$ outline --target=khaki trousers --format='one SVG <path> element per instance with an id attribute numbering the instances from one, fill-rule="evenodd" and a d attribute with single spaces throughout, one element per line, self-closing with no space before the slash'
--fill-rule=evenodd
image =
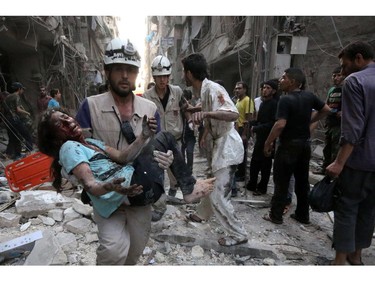
<path id="1" fill-rule="evenodd" d="M 97 250 L 97 265 L 135 265 L 142 254 L 149 238 L 151 226 L 151 206 L 128 206 L 122 205 L 108 218 L 104 218 L 94 211 L 94 219 L 98 228 L 99 246 Z"/>

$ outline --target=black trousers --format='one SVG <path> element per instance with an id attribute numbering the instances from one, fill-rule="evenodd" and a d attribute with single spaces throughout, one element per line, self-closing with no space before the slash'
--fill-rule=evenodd
<path id="1" fill-rule="evenodd" d="M 294 174 L 295 180 L 295 190 L 297 201 L 297 205 L 295 215 L 302 220 L 309 220 L 309 212 L 308 195 L 310 188 L 308 179 L 309 175 L 309 164 L 311 153 L 310 141 L 304 140 L 293 140 L 283 143 L 281 143 L 277 149 L 275 155 L 273 170 L 273 175 L 275 188 L 271 203 L 271 216 L 275 219 L 282 221 L 283 211 L 288 202 L 288 192 L 289 184 L 292 174 Z"/>
<path id="2" fill-rule="evenodd" d="M 272 157 L 264 157 L 262 158 L 252 157 L 250 164 L 250 179 L 248 185 L 248 189 L 254 191 L 256 190 L 262 193 L 266 193 L 267 192 L 267 188 L 271 173 L 272 165 Z M 259 172 L 261 175 L 261 179 L 258 184 L 258 178 Z"/>
<path id="3" fill-rule="evenodd" d="M 143 185 L 143 192 L 135 197 L 129 197 L 130 204 L 140 206 L 155 203 L 164 192 L 164 170 L 158 166 L 158 163 L 154 160 L 153 151 L 156 150 L 163 152 L 170 150 L 173 152 L 174 160 L 170 167 L 170 168 L 178 183 L 183 194 L 189 194 L 193 191 L 196 180 L 193 176 L 191 171 L 186 164 L 179 147 L 173 135 L 167 132 L 160 132 L 155 135 L 143 149 L 133 163 L 134 171 L 131 184 Z"/>
<path id="4" fill-rule="evenodd" d="M 29 131 L 26 126 L 21 119 L 17 118 L 18 119 L 14 119 L 8 116 L 6 126 L 7 124 L 7 131 L 9 140 L 7 148 L 6 153 L 12 157 L 17 157 L 21 156 L 22 142 L 25 142 L 26 147 L 28 151 L 33 151 L 33 142 L 32 137 Z"/>

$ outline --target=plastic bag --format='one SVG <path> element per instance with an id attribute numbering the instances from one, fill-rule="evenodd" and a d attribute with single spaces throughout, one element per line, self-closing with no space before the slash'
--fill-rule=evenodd
<path id="1" fill-rule="evenodd" d="M 316 183 L 310 191 L 308 199 L 311 207 L 313 211 L 320 212 L 329 212 L 334 210 L 335 202 L 338 197 L 337 179 L 333 179 L 326 175 L 322 180 Z"/>

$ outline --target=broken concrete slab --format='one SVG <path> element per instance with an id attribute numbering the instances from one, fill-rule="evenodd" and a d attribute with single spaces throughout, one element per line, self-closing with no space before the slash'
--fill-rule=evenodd
<path id="1" fill-rule="evenodd" d="M 9 227 L 14 227 L 19 225 L 20 220 L 22 216 L 17 214 L 9 213 L 2 212 L 1 214 L 0 212 L 0 228 Z"/>
<path id="2" fill-rule="evenodd" d="M 66 222 L 74 220 L 82 217 L 82 215 L 76 212 L 73 208 L 74 207 L 70 207 L 64 210 L 64 221 Z"/>
<path id="3" fill-rule="evenodd" d="M 247 243 L 228 247 L 219 245 L 217 241 L 210 239 L 204 239 L 190 236 L 186 235 L 182 235 L 175 233 L 171 233 L 169 234 L 163 234 L 155 235 L 153 238 L 158 241 L 163 242 L 168 241 L 169 243 L 180 244 L 184 246 L 192 247 L 198 245 L 204 249 L 209 250 L 213 249 L 218 252 L 242 256 L 249 256 L 262 259 L 266 258 L 279 259 L 273 248 L 264 244 L 260 243 Z"/>
<path id="4" fill-rule="evenodd" d="M 56 237 L 60 245 L 64 252 L 66 252 L 73 251 L 77 249 L 78 243 L 75 235 L 71 233 L 66 233 L 62 232 L 57 234 Z"/>
<path id="5" fill-rule="evenodd" d="M 35 242 L 35 246 L 31 252 L 28 256 L 24 264 L 25 265 L 65 265 L 68 261 L 67 257 L 60 246 L 56 237 L 54 233 L 50 231 L 46 230 L 47 231 L 43 231 L 43 238 Z"/>
<path id="6" fill-rule="evenodd" d="M 93 211 L 93 207 L 87 204 L 83 204 L 81 200 L 74 199 L 74 204 L 73 202 L 72 208 L 78 213 L 84 216 L 89 217 L 92 215 Z"/>
<path id="7" fill-rule="evenodd" d="M 49 217 L 53 219 L 55 221 L 59 222 L 63 221 L 64 217 L 64 210 L 60 209 L 52 209 L 54 210 L 49 210 L 47 214 L 48 216 Z"/>
<path id="8" fill-rule="evenodd" d="M 73 203 L 72 199 L 64 196 L 60 194 L 55 191 L 35 190 L 29 190 L 20 192 L 21 198 L 15 202 L 16 211 L 24 217 L 28 218 L 33 217 L 47 213 L 50 209 L 61 208 L 65 209 L 71 206 Z"/>
<path id="9" fill-rule="evenodd" d="M 68 222 L 66 223 L 65 228 L 69 231 L 76 234 L 84 234 L 90 231 L 92 226 L 92 221 L 86 218 L 79 218 L 81 219 L 76 219 Z"/>

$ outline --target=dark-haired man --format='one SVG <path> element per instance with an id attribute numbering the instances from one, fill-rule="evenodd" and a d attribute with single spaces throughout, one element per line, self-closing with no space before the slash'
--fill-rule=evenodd
<path id="1" fill-rule="evenodd" d="M 262 101 L 260 105 L 256 120 L 251 123 L 251 134 L 256 134 L 255 142 L 250 165 L 250 178 L 248 183 L 246 186 L 247 189 L 253 191 L 254 196 L 267 194 L 267 188 L 271 172 L 273 153 L 266 157 L 263 152 L 264 144 L 275 122 L 275 118 L 277 107 L 277 99 L 274 98 L 275 93 L 277 92 L 278 86 L 276 82 L 272 80 L 270 80 L 263 82 L 262 95 Z M 258 182 L 259 171 L 261 174 L 261 179 L 259 183 Z"/>
<path id="2" fill-rule="evenodd" d="M 104 59 L 105 74 L 109 84 L 108 92 L 88 97 L 80 106 L 76 118 L 82 128 L 92 129 L 92 137 L 106 142 L 109 146 L 119 149 L 123 149 L 130 145 L 135 137 L 142 133 L 142 121 L 144 115 L 153 116 L 158 120 L 157 107 L 153 102 L 138 96 L 133 93 L 136 88 L 136 80 L 140 65 L 140 57 L 137 50 L 130 40 L 126 39 L 114 38 L 107 46 Z M 124 204 L 109 217 L 105 218 L 94 212 L 95 220 L 99 230 L 99 246 L 97 250 L 97 265 L 135 265 L 143 251 L 149 238 L 151 226 L 151 205 L 139 206 L 128 206 Z M 158 197 L 165 191 L 161 185 L 160 190 L 155 190 L 153 196 Z"/>
<path id="3" fill-rule="evenodd" d="M 210 140 L 213 144 L 211 154 L 211 167 L 213 175 L 216 179 L 214 191 L 210 196 L 203 199 L 197 208 L 197 213 L 189 217 L 196 221 L 206 220 L 214 214 L 228 236 L 219 239 L 218 243 L 223 246 L 231 246 L 248 242 L 247 233 L 242 223 L 235 214 L 233 206 L 230 201 L 231 185 L 237 165 L 243 161 L 244 150 L 241 137 L 235 129 L 234 123 L 239 117 L 238 111 L 224 87 L 208 79 L 208 65 L 204 56 L 199 53 L 193 53 L 182 60 L 185 81 L 187 86 L 192 86 L 194 92 L 200 94 L 202 111 L 193 113 L 191 117 L 195 125 L 199 125 L 203 120 L 206 133 L 211 136 Z"/>
<path id="4" fill-rule="evenodd" d="M 242 139 L 244 148 L 244 157 L 242 162 L 237 166 L 237 170 L 235 174 L 235 181 L 245 181 L 247 158 L 247 152 L 249 132 L 249 123 L 252 119 L 254 112 L 254 103 L 252 99 L 248 95 L 248 87 L 247 83 L 243 81 L 240 81 L 236 83 L 234 91 L 237 98 L 236 107 L 239 113 L 239 117 L 235 123 L 235 127 Z M 234 183 L 232 187 L 232 197 L 235 197 L 237 194 L 237 189 Z"/>
<path id="5" fill-rule="evenodd" d="M 325 168 L 336 158 L 339 147 L 339 142 L 341 130 L 341 110 L 342 90 L 342 86 L 344 77 L 341 73 L 341 67 L 336 67 L 332 73 L 332 78 L 333 86 L 329 90 L 327 95 L 326 104 L 331 108 L 331 112 L 327 117 L 325 121 L 325 126 L 326 130 L 325 135 L 325 145 L 323 149 L 323 162 L 322 167 L 313 172 L 315 174 L 325 174 Z"/>
<path id="6" fill-rule="evenodd" d="M 169 132 L 173 135 L 180 146 L 181 146 L 181 140 L 183 129 L 183 113 L 180 107 L 183 93 L 182 89 L 176 85 L 172 85 L 169 81 L 172 70 L 172 65 L 170 61 L 166 56 L 158 55 L 153 59 L 151 66 L 151 70 L 155 85 L 143 93 L 143 97 L 153 102 L 157 106 L 157 110 L 160 116 L 160 120 L 161 130 Z M 162 198 L 159 200 L 161 204 L 154 210 L 153 217 L 153 221 L 156 221 L 160 219 L 166 210 L 166 198 Z M 174 197 L 176 196 L 178 184 L 169 168 L 167 172 L 170 182 L 170 186 L 168 191 L 168 195 Z"/>
<path id="7" fill-rule="evenodd" d="M 329 113 L 330 109 L 325 103 L 312 93 L 301 89 L 303 88 L 306 80 L 305 76 L 301 69 L 295 68 L 290 68 L 285 70 L 282 76 L 279 80 L 280 89 L 287 94 L 279 98 L 276 116 L 276 121 L 265 143 L 264 148 L 265 156 L 269 156 L 273 153 L 275 141 L 278 137 L 279 142 L 275 154 L 273 170 L 273 175 L 275 187 L 271 203 L 271 211 L 262 218 L 277 224 L 283 224 L 283 213 L 288 201 L 288 190 L 291 177 L 293 174 L 295 178 L 295 191 L 297 199 L 297 205 L 295 213 L 290 216 L 299 222 L 306 224 L 310 224 L 309 213 L 308 194 L 310 189 L 310 185 L 308 180 L 309 172 L 309 163 L 311 154 L 310 139 L 310 123 L 315 122 L 323 118 Z M 317 111 L 312 120 L 311 116 L 312 110 Z"/>
<path id="8" fill-rule="evenodd" d="M 42 112 L 44 112 L 48 107 L 48 103 L 51 98 L 52 97 L 48 95 L 47 90 L 45 86 L 41 86 L 40 89 L 40 94 L 37 101 L 37 107 L 39 116 Z"/>
<path id="9" fill-rule="evenodd" d="M 336 158 L 326 169 L 326 173 L 332 177 L 338 177 L 339 186 L 341 194 L 335 205 L 334 215 L 333 246 L 336 251 L 335 259 L 332 264 L 341 265 L 348 263 L 352 265 L 363 265 L 362 258 L 362 249 L 371 247 L 375 221 L 375 91 L 375 75 L 374 50 L 372 46 L 365 42 L 356 42 L 348 45 L 338 55 L 343 75 L 347 76 L 342 89 L 342 114 L 340 148 Z"/>
<path id="10" fill-rule="evenodd" d="M 21 157 L 22 145 L 23 139 L 28 153 L 30 153 L 33 149 L 33 141 L 32 136 L 27 123 L 26 124 L 25 120 L 31 120 L 31 113 L 30 113 L 24 109 L 21 103 L 21 97 L 19 97 L 23 94 L 25 87 L 19 82 L 14 82 L 12 85 L 13 93 L 12 93 L 6 97 L 3 103 L 4 113 L 7 123 L 7 130 L 9 139 L 6 151 L 6 153 L 11 159 L 16 160 Z"/>

